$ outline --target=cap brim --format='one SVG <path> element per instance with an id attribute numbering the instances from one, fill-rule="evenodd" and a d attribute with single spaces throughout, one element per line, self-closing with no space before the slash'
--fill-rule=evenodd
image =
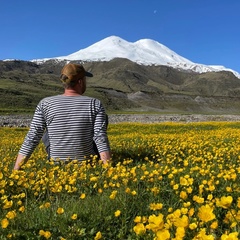
<path id="1" fill-rule="evenodd" d="M 93 74 L 89 72 L 86 71 L 85 74 L 86 77 L 93 77 Z"/>

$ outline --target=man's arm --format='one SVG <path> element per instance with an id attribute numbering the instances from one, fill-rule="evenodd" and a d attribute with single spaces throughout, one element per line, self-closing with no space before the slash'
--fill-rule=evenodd
<path id="1" fill-rule="evenodd" d="M 27 157 L 21 154 L 18 154 L 14 167 L 14 170 L 18 170 L 21 168 L 21 164 L 22 165 L 29 159 Z"/>
<path id="2" fill-rule="evenodd" d="M 105 151 L 98 154 L 100 154 L 100 157 L 104 164 L 106 164 L 109 160 L 110 162 L 111 156 L 111 155 L 109 151 Z"/>
<path id="3" fill-rule="evenodd" d="M 41 102 L 37 105 L 37 106 L 32 120 L 30 126 L 30 128 L 19 151 L 14 167 L 14 171 L 20 169 L 23 164 L 29 159 L 32 153 L 36 147 L 39 143 L 41 139 L 46 126 L 42 111 Z"/>

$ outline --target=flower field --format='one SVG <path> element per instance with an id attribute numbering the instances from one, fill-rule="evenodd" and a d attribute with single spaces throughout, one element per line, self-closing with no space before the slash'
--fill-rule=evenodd
<path id="1" fill-rule="evenodd" d="M 205 123 L 166 123 L 150 124 L 130 123 L 110 124 L 108 131 L 112 152 L 112 163 L 103 166 L 94 156 L 88 161 L 81 163 L 75 161 L 65 164 L 61 163 L 57 164 L 46 160 L 46 154 L 42 142 L 37 148 L 29 161 L 18 171 L 12 170 L 18 151 L 28 128 L 0 128 L 0 160 L 0 239 L 93 239 L 154 240 L 175 239 L 213 240 L 217 239 L 230 240 L 240 239 L 240 122 L 207 122 Z"/>

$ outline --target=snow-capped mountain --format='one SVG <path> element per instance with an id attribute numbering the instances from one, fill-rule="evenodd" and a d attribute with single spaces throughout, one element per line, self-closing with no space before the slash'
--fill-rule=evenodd
<path id="1" fill-rule="evenodd" d="M 211 65 L 207 65 L 195 63 L 179 55 L 162 44 L 156 41 L 149 39 L 142 39 L 133 43 L 116 36 L 110 36 L 84 49 L 78 51 L 69 55 L 52 58 L 36 59 L 31 61 L 39 63 L 52 59 L 59 60 L 67 60 L 71 61 L 75 60 L 88 61 L 109 61 L 115 58 L 126 58 L 130 60 L 139 64 L 148 65 L 164 65 L 179 69 L 188 70 L 201 73 L 203 72 L 222 71 L 230 71 L 236 76 L 240 79 L 240 74 L 232 69 L 226 68 L 223 66 Z"/>

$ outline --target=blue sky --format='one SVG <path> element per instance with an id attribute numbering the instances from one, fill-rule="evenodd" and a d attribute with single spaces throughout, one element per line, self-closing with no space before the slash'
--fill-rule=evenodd
<path id="1" fill-rule="evenodd" d="M 17 59 L 26 60 L 55 57 L 68 55 L 93 44 L 107 37 L 114 35 L 131 42 L 147 38 L 157 41 L 184 57 L 194 62 L 209 65 L 222 65 L 240 73 L 240 30 L 239 26 L 240 18 L 240 0 L 120 0 L 38 0 L 1 0 L 0 9 L 1 32 L 0 39 L 0 60 L 9 59 Z"/>

